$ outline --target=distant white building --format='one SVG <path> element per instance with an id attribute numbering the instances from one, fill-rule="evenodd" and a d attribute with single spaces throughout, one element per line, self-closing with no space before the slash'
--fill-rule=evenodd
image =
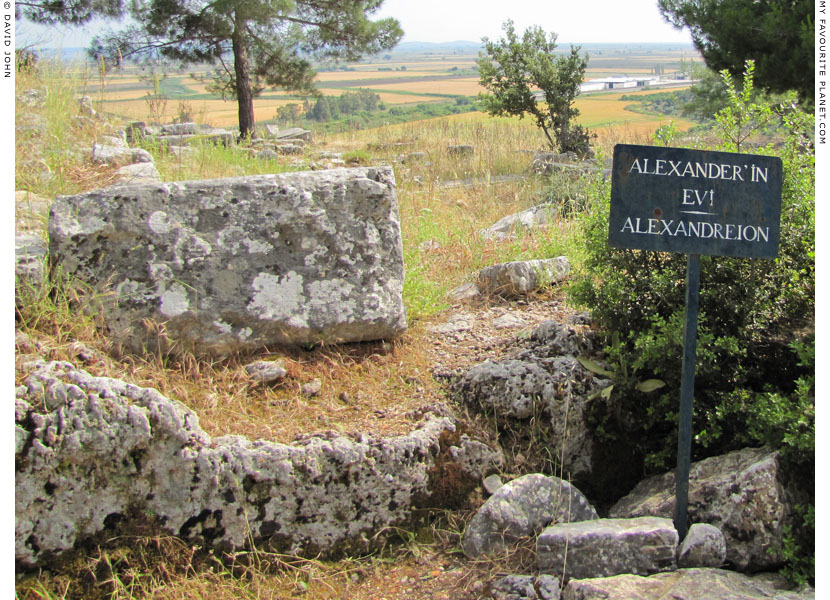
<path id="1" fill-rule="evenodd" d="M 692 83 L 690 80 L 663 79 L 655 76 L 631 77 L 617 76 L 619 77 L 611 77 L 592 79 L 580 85 L 580 93 L 608 90 L 626 89 L 650 87 L 673 86 Z"/>
<path id="2" fill-rule="evenodd" d="M 686 86 L 697 82 L 697 80 L 684 79 L 682 76 L 676 79 L 665 79 L 655 76 L 630 77 L 618 76 L 616 77 L 611 77 L 592 79 L 586 82 L 580 83 L 580 93 L 627 89 L 669 87 Z M 538 91 L 533 94 L 537 99 L 544 100 L 544 95 L 542 91 Z"/>

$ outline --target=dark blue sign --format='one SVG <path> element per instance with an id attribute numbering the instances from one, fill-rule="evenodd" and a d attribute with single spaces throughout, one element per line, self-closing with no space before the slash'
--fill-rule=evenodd
<path id="1" fill-rule="evenodd" d="M 634 145 L 618 145 L 614 148 L 609 229 L 609 242 L 612 246 L 633 249 L 753 258 L 774 258 L 778 255 L 782 178 L 782 163 L 779 157 Z"/>

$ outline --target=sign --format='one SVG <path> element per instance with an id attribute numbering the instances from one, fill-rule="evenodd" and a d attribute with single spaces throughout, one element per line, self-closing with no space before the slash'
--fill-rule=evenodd
<path id="1" fill-rule="evenodd" d="M 777 256 L 779 243 L 782 178 L 782 162 L 778 157 L 634 145 L 618 145 L 614 148 L 609 229 L 609 242 L 612 246 L 631 249 L 687 253 L 686 306 L 682 357 L 674 523 L 682 542 L 688 531 L 688 496 L 700 278 L 700 255 L 711 255 L 771 259 Z"/>
<path id="2" fill-rule="evenodd" d="M 632 249 L 752 258 L 775 258 L 778 252 L 780 224 L 782 177 L 782 162 L 778 157 L 685 149 L 620 144 L 615 146 L 613 158 L 611 204 L 609 224 L 609 242 L 611 246 Z"/>

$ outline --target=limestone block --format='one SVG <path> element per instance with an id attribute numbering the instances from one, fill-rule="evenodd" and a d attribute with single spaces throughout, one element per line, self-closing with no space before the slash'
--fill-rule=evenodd
<path id="1" fill-rule="evenodd" d="M 741 571 L 755 571 L 770 569 L 782 564 L 783 558 L 777 550 L 784 533 L 784 527 L 792 522 L 794 501 L 791 491 L 785 486 L 778 453 L 766 448 L 748 448 L 721 456 L 708 458 L 691 465 L 689 480 L 689 521 L 695 523 L 709 523 L 722 531 L 726 541 L 726 560 Z M 675 477 L 673 471 L 641 481 L 631 493 L 612 507 L 609 514 L 613 517 L 627 517 L 652 515 L 670 518 L 674 513 L 675 491 Z"/>
<path id="2" fill-rule="evenodd" d="M 598 519 L 597 513 L 580 491 L 569 483 L 556 477 L 539 474 L 530 474 L 518 478 L 502 486 L 488 499 L 471 520 L 466 529 L 462 541 L 463 552 L 472 559 L 503 551 L 524 537 L 533 535 L 549 524 Z"/>
<path id="3" fill-rule="evenodd" d="M 406 331 L 406 319 L 402 296 L 404 268 L 394 176 L 390 167 L 360 168 L 117 187 L 55 199 L 50 218 L 50 252 L 53 266 L 89 284 L 97 293 L 89 305 L 100 308 L 112 336 L 130 351 L 192 352 L 206 355 L 223 356 L 278 344 L 337 343 L 393 338 Z"/>
<path id="4" fill-rule="evenodd" d="M 540 572 L 559 575 L 563 580 L 610 576 L 621 574 L 635 574 L 644 575 L 676 569 L 676 554 L 678 542 L 678 534 L 670 520 L 656 517 L 641 517 L 633 519 L 604 519 L 552 525 L 544 530 L 537 540 L 537 562 Z"/>
<path id="5" fill-rule="evenodd" d="M 736 572 L 716 569 L 682 569 L 674 572 L 660 573 L 646 577 L 628 574 L 609 577 L 571 579 L 562 594 L 562 600 L 630 600 L 635 599 L 744 600 L 815 600 L 815 590 L 811 588 L 799 591 L 788 590 L 782 577 L 773 574 L 751 577 Z"/>
<path id="6" fill-rule="evenodd" d="M 142 388 L 120 380 L 92 376 L 67 362 L 36 362 L 26 383 L 15 390 L 15 558 L 19 568 L 53 565 L 72 550 L 119 535 L 147 534 L 175 535 L 198 547 L 228 551 L 245 548 L 252 542 L 275 551 L 301 555 L 332 555 L 347 547 L 363 552 L 382 542 L 386 533 L 408 524 L 418 506 L 440 507 L 445 499 L 432 492 L 431 481 L 437 462 L 449 466 L 456 454 L 468 454 L 469 446 L 446 444 L 456 431 L 452 419 L 430 415 L 410 434 L 385 439 L 362 434 L 357 440 L 334 433 L 289 445 L 231 435 L 211 438 L 201 427 L 194 411 L 150 388 Z M 469 485 L 476 485 L 484 473 L 466 471 L 479 463 L 469 458 L 452 471 Z"/>
<path id="7" fill-rule="evenodd" d="M 141 148 L 128 148 L 121 146 L 111 146 L 99 144 L 94 144 L 92 151 L 92 161 L 96 163 L 102 163 L 111 165 L 120 166 L 137 163 L 152 163 L 154 158 L 145 150 Z"/>
<path id="8" fill-rule="evenodd" d="M 163 125 L 161 127 L 161 133 L 164 135 L 190 135 L 199 133 L 199 127 L 197 123 L 193 122 L 183 122 L 181 123 L 175 123 Z"/>
<path id="9" fill-rule="evenodd" d="M 554 206 L 547 204 L 542 204 L 508 216 L 504 217 L 488 228 L 479 231 L 479 236 L 483 239 L 500 241 L 515 238 L 518 231 L 527 231 L 545 227 L 554 220 L 557 211 Z"/>
<path id="10" fill-rule="evenodd" d="M 551 259 L 543 259 L 503 263 L 484 268 L 479 272 L 477 282 L 479 290 L 483 293 L 497 294 L 506 297 L 512 297 L 525 295 L 544 285 L 562 281 L 567 277 L 570 271 L 570 264 L 567 258 L 563 256 Z"/>

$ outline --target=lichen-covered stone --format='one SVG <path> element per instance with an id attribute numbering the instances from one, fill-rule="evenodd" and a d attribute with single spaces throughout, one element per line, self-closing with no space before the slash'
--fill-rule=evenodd
<path id="1" fill-rule="evenodd" d="M 780 551 L 780 542 L 785 532 L 785 526 L 792 522 L 794 501 L 791 491 L 785 486 L 778 453 L 766 448 L 748 448 L 721 456 L 709 458 L 692 464 L 689 477 L 689 522 L 708 523 L 722 530 L 726 543 L 726 560 L 739 570 L 749 572 L 771 569 L 784 563 Z M 641 481 L 629 494 L 612 507 L 609 514 L 613 517 L 628 517 L 652 515 L 670 518 L 674 515 L 675 491 L 675 474 L 670 472 Z"/>
<path id="2" fill-rule="evenodd" d="M 538 577 L 523 575 L 508 575 L 497 580 L 490 585 L 490 596 L 495 600 L 560 600 L 560 588 L 558 579 L 549 575 L 542 575 Z"/>
<path id="3" fill-rule="evenodd" d="M 570 272 L 570 263 L 566 257 L 562 256 L 556 258 L 509 262 L 486 267 L 480 271 L 476 282 L 479 289 L 482 293 L 494 294 L 506 297 L 513 297 L 525 295 L 544 285 L 563 281 Z"/>
<path id="4" fill-rule="evenodd" d="M 343 436 L 315 437 L 290 445 L 231 436 L 212 438 L 201 429 L 195 412 L 152 389 L 138 387 L 119 380 L 95 377 L 64 362 L 37 363 L 25 386 L 17 387 L 15 405 L 15 553 L 18 566 L 31 567 L 51 562 L 87 541 L 103 541 L 118 532 L 128 532 L 139 518 L 146 534 L 148 522 L 161 533 L 178 536 L 195 545 L 222 550 L 240 549 L 252 541 L 283 552 L 310 555 L 331 555 L 351 546 L 363 552 L 384 537 L 382 532 L 407 523 L 419 498 L 432 507 L 441 505 L 442 498 L 430 496 L 430 474 L 438 460 L 449 462 L 454 458 L 441 441 L 455 430 L 451 419 L 431 417 L 409 435 L 385 439 L 363 436 L 357 441 Z M 465 470 L 478 463 L 469 460 L 454 471 L 478 484 L 483 474 Z"/>
<path id="5" fill-rule="evenodd" d="M 602 519 L 553 525 L 544 530 L 537 540 L 537 562 L 540 572 L 559 575 L 565 580 L 608 576 L 622 574 L 635 574 L 644 575 L 676 569 L 676 554 L 678 542 L 678 534 L 670 520 L 656 517 L 641 517 L 633 519 Z"/>
<path id="6" fill-rule="evenodd" d="M 44 268 L 47 258 L 48 247 L 46 243 L 40 236 L 31 234 L 15 236 L 15 275 L 16 279 L 15 294 L 17 304 L 21 301 L 21 286 L 26 286 L 35 290 L 40 290 L 44 282 Z"/>
<path id="7" fill-rule="evenodd" d="M 689 529 L 678 550 L 678 567 L 683 568 L 718 568 L 723 565 L 726 557 L 726 543 L 723 533 L 715 526 L 704 523 L 694 523 Z"/>
<path id="8" fill-rule="evenodd" d="M 816 591 L 811 588 L 799 591 L 789 590 L 781 577 L 773 574 L 750 577 L 736 572 L 717 569 L 681 569 L 673 572 L 659 573 L 646 577 L 632 574 L 582 579 L 571 579 L 562 594 L 562 600 L 645 600 L 676 599 L 701 600 L 814 600 Z"/>
<path id="9" fill-rule="evenodd" d="M 331 343 L 393 338 L 407 329 L 402 294 L 404 270 L 395 181 L 390 167 L 348 169 L 118 187 L 55 199 L 50 218 L 50 252 L 53 266 L 91 285 L 96 295 L 88 299 L 99 306 L 113 338 L 132 351 L 190 351 L 200 354 L 223 356 L 276 344 Z"/>
<path id="10" fill-rule="evenodd" d="M 515 479 L 499 488 L 484 504 L 469 522 L 462 540 L 462 547 L 467 557 L 476 558 L 503 551 L 522 538 L 533 535 L 552 523 L 561 523 L 597 519 L 597 513 L 580 491 L 569 483 L 556 477 L 539 474 L 530 474 Z"/>
<path id="11" fill-rule="evenodd" d="M 534 442 L 556 450 L 558 462 L 572 478 L 587 476 L 593 469 L 592 461 L 594 438 L 585 420 L 589 396 L 609 383 L 597 378 L 566 352 L 583 347 L 591 347 L 589 342 L 582 343 L 580 334 L 569 335 L 567 331 L 574 332 L 574 328 L 562 325 L 558 335 L 537 329 L 528 343 L 529 347 L 517 353 L 515 357 L 497 361 L 487 361 L 471 368 L 452 385 L 452 393 L 457 400 L 489 415 L 494 415 L 503 423 L 505 419 L 517 432 L 527 428 L 527 419 L 536 418 L 545 426 L 544 437 Z"/>
<path id="12" fill-rule="evenodd" d="M 504 217 L 488 228 L 479 231 L 479 236 L 483 239 L 501 241 L 515 238 L 518 232 L 547 227 L 553 221 L 557 212 L 555 207 L 550 204 L 542 204 L 508 216 Z"/>

